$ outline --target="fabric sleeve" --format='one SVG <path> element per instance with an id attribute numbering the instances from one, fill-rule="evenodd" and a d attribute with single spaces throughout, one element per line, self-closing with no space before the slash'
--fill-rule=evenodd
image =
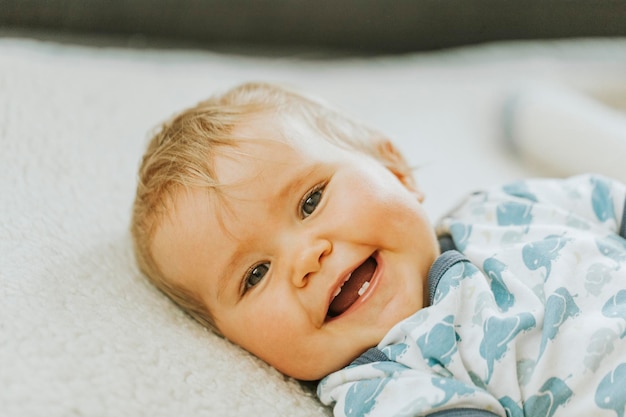
<path id="1" fill-rule="evenodd" d="M 580 216 L 585 220 L 602 226 L 626 238 L 626 185 L 619 181 L 605 176 L 594 174 L 586 174 L 563 179 L 534 179 L 512 183 L 501 187 L 505 194 L 523 199 L 531 203 L 539 203 L 548 204 L 568 211 L 576 216 Z M 573 223 L 576 218 L 572 218 Z"/>
<path id="2" fill-rule="evenodd" d="M 393 361 L 387 361 L 349 367 L 332 374 L 318 384 L 318 396 L 325 405 L 334 405 L 334 417 L 358 416 L 377 417 L 403 416 L 408 417 L 428 416 L 447 417 L 481 417 L 506 416 L 503 408 L 490 394 L 474 386 L 452 378 L 420 370 L 412 369 Z"/>

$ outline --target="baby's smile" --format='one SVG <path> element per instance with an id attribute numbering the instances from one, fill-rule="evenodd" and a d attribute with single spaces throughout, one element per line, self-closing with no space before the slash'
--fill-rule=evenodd
<path id="1" fill-rule="evenodd" d="M 358 303 L 361 304 L 368 297 L 363 297 L 372 286 L 372 280 L 377 276 L 378 264 L 375 255 L 369 257 L 355 269 L 344 278 L 341 279 L 341 283 L 337 287 L 333 294 L 329 307 L 327 317 L 330 319 L 336 318 L 345 313 Z"/>

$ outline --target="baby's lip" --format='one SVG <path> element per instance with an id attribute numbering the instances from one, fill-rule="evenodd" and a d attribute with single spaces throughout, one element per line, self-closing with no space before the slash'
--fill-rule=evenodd
<path id="1" fill-rule="evenodd" d="M 353 265 L 346 271 L 342 274 L 331 289 L 328 299 L 326 315 L 326 322 L 342 315 L 352 308 L 367 291 L 375 279 L 378 268 L 379 259 L 375 251 L 373 254 Z M 366 273 L 366 277 L 356 277 L 352 279 L 358 279 L 358 282 L 348 282 L 351 278 L 353 273 L 360 268 L 360 272 Z M 335 298 L 341 293 L 343 285 L 347 285 L 345 291 L 352 292 L 343 296 L 344 300 L 339 300 L 333 305 Z M 330 311 L 334 309 L 334 313 Z"/>

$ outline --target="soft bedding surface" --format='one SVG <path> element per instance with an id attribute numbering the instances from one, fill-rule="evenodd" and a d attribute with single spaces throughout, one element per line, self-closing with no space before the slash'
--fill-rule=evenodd
<path id="1" fill-rule="evenodd" d="M 389 134 L 417 167 L 416 175 L 427 196 L 426 209 L 434 220 L 468 191 L 522 176 L 565 175 L 592 170 L 626 179 L 623 162 L 626 152 L 626 39 L 504 43 L 441 52 L 373 58 L 249 57 L 198 51 L 161 51 L 79 46 L 11 38 L 0 39 L 0 391 L 0 407 L 2 416 L 280 416 L 330 416 L 307 388 L 277 372 L 240 349 L 202 329 L 143 279 L 134 263 L 128 229 L 137 167 L 150 130 L 173 112 L 238 83 L 251 80 L 279 82 L 317 95 Z"/>

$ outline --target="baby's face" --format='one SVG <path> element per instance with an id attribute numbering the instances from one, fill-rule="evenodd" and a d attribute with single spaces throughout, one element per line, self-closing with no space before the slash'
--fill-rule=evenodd
<path id="1" fill-rule="evenodd" d="M 438 253 L 437 239 L 416 195 L 399 178 L 374 159 L 361 153 L 342 149 L 311 133 L 303 133 L 297 140 L 297 145 L 280 137 L 274 121 L 261 119 L 238 129 L 237 134 L 279 140 L 242 142 L 235 150 L 237 157 L 217 156 L 214 162 L 218 179 L 224 186 L 221 195 L 198 188 L 177 192 L 170 215 L 158 229 L 151 249 L 164 275 L 199 295 L 215 318 L 217 326 L 223 335 L 286 374 L 304 380 L 318 379 L 346 365 L 368 348 L 376 345 L 395 323 L 424 306 L 426 274 Z"/>

